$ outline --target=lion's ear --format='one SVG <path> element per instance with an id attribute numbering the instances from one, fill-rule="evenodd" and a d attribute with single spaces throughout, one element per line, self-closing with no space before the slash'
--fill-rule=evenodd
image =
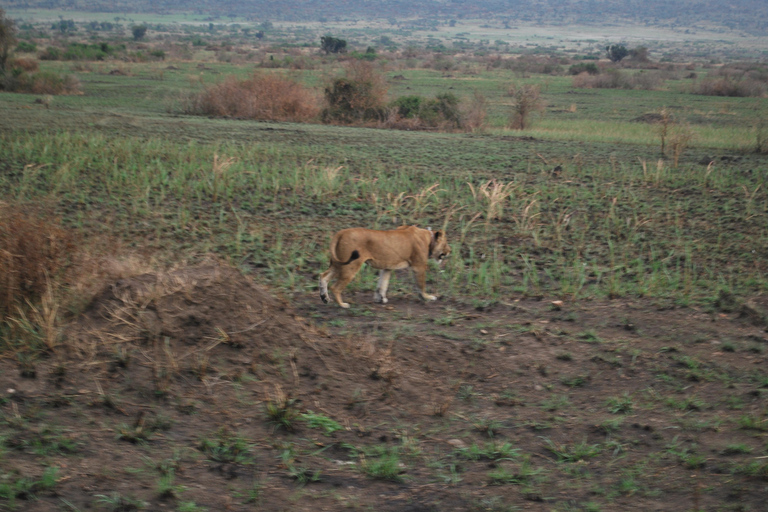
<path id="1" fill-rule="evenodd" d="M 437 230 L 434 235 L 435 241 L 439 240 L 439 239 L 443 234 L 444 233 L 440 230 Z"/>

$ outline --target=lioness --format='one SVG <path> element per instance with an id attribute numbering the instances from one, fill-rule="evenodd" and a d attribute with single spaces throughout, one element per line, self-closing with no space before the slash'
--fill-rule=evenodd
<path id="1" fill-rule="evenodd" d="M 439 262 L 452 251 L 447 243 L 445 233 L 441 230 L 422 229 L 415 226 L 401 226 L 394 230 L 381 231 L 362 228 L 351 228 L 340 231 L 333 236 L 330 247 L 330 268 L 320 275 L 319 284 L 321 298 L 326 304 L 329 300 L 328 285 L 331 279 L 337 279 L 331 290 L 335 300 L 344 309 L 350 305 L 342 300 L 341 293 L 348 283 L 352 280 L 364 263 L 381 270 L 374 298 L 376 302 L 387 303 L 386 294 L 392 271 L 409 267 L 413 269 L 420 295 L 426 301 L 436 300 L 436 296 L 427 294 L 425 289 L 427 263 L 430 256 Z"/>

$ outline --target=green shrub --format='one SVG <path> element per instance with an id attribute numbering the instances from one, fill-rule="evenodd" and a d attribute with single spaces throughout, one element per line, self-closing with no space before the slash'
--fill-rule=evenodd
<path id="1" fill-rule="evenodd" d="M 393 101 L 390 105 L 392 108 L 396 108 L 398 115 L 402 118 L 413 118 L 418 117 L 423 100 L 421 96 L 414 95 L 410 96 L 402 96 Z"/>
<path id="2" fill-rule="evenodd" d="M 570 67 L 568 71 L 570 75 L 578 75 L 582 73 L 587 73 L 590 75 L 595 75 L 599 74 L 599 70 L 597 66 L 594 62 L 588 62 L 586 63 L 581 63 L 575 64 Z"/>
<path id="3" fill-rule="evenodd" d="M 16 48 L 16 52 L 31 53 L 37 51 L 37 45 L 33 43 L 26 41 L 19 41 L 19 42 Z"/>

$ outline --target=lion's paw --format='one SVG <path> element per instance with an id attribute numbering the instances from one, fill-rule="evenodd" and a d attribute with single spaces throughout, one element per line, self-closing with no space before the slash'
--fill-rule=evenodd
<path id="1" fill-rule="evenodd" d="M 433 301 L 437 300 L 437 297 L 433 295 L 425 294 L 423 296 L 424 300 L 429 301 Z"/>
<path id="2" fill-rule="evenodd" d="M 340 303 L 340 307 L 346 309 L 350 308 L 350 304 L 345 302 L 341 302 L 343 303 Z"/>

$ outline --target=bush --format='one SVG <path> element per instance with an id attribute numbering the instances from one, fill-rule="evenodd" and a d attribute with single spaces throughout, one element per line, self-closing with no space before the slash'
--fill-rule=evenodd
<path id="1" fill-rule="evenodd" d="M 572 84 L 574 88 L 597 88 L 620 89 L 637 89 L 650 90 L 657 89 L 662 85 L 663 80 L 659 72 L 651 71 L 643 71 L 632 74 L 615 69 L 608 69 L 603 73 L 596 75 L 591 75 L 587 73 L 582 73 L 574 77 Z"/>
<path id="2" fill-rule="evenodd" d="M 61 227 L 57 222 L 43 216 L 29 213 L 28 209 L 5 207 L 0 210 L 0 318 L 6 318 L 13 310 L 15 306 L 23 306 L 28 302 L 37 302 L 45 291 L 49 280 L 59 277 L 72 262 L 76 246 L 73 235 Z"/>
<path id="3" fill-rule="evenodd" d="M 578 75 L 584 73 L 591 75 L 596 75 L 600 72 L 597 66 L 594 62 L 589 62 L 587 63 L 581 63 L 575 64 L 570 67 L 568 71 L 570 75 Z"/>
<path id="4" fill-rule="evenodd" d="M 720 78 L 712 78 L 703 80 L 693 85 L 691 91 L 693 94 L 713 96 L 736 97 L 764 97 L 768 91 L 768 88 L 765 83 L 750 79 L 734 79 L 726 77 Z"/>
<path id="5" fill-rule="evenodd" d="M 300 122 L 309 120 L 317 116 L 319 110 L 316 97 L 310 90 L 295 82 L 280 76 L 255 72 L 250 78 L 245 80 L 229 77 L 223 82 L 208 88 L 204 92 L 190 98 L 184 109 L 185 113 L 223 117 L 233 117 L 258 120 L 287 121 Z"/>
<path id="6" fill-rule="evenodd" d="M 391 107 L 396 109 L 398 115 L 402 118 L 414 118 L 418 116 L 423 99 L 421 96 L 414 95 L 412 96 L 402 96 L 393 101 L 390 105 Z"/>
<path id="7" fill-rule="evenodd" d="M 335 79 L 325 90 L 325 97 L 327 106 L 322 113 L 322 120 L 327 123 L 338 122 L 347 124 L 359 122 L 383 120 L 385 116 L 385 110 L 386 84 L 381 75 L 375 71 L 370 63 L 365 61 L 352 61 L 347 68 L 347 76 Z"/>
<path id="8" fill-rule="evenodd" d="M 762 97 L 768 93 L 768 66 L 762 63 L 740 62 L 721 67 L 708 73 L 707 77 L 692 86 L 691 92 L 697 94 L 715 96 L 740 97 Z"/>
<path id="9" fill-rule="evenodd" d="M 459 104 L 458 98 L 452 94 L 446 93 L 430 99 L 415 95 L 399 97 L 390 104 L 390 108 L 394 110 L 398 119 L 416 119 L 419 123 L 412 123 L 407 126 L 411 128 L 436 127 L 460 127 L 461 116 L 458 108 Z"/>
<path id="10" fill-rule="evenodd" d="M 37 48 L 36 44 L 26 41 L 19 41 L 19 42 L 16 48 L 17 52 L 25 53 L 29 53 L 36 52 Z"/>
<path id="11" fill-rule="evenodd" d="M 22 71 L 27 73 L 34 72 L 38 71 L 39 67 L 38 61 L 28 58 L 21 57 L 17 57 L 9 60 L 9 66 L 11 70 L 18 69 Z"/>
<path id="12" fill-rule="evenodd" d="M 80 94 L 80 83 L 77 78 L 71 75 L 60 75 L 54 72 L 48 71 L 44 71 L 32 74 L 28 73 L 19 67 L 14 67 L 10 73 L 0 76 L 0 90 L 11 92 L 58 95 L 67 94 Z"/>
<path id="13" fill-rule="evenodd" d="M 458 128 L 461 124 L 461 117 L 459 109 L 459 101 L 457 97 L 451 93 L 445 93 L 437 96 L 433 99 L 423 103 L 420 108 L 419 117 L 426 125 L 433 127 L 447 127 Z"/>
<path id="14" fill-rule="evenodd" d="M 80 91 L 80 84 L 76 77 L 69 75 L 61 75 L 57 73 L 48 71 L 43 71 L 32 75 L 29 87 L 29 92 L 36 94 L 49 94 L 53 95 L 70 94 L 78 94 Z"/>

